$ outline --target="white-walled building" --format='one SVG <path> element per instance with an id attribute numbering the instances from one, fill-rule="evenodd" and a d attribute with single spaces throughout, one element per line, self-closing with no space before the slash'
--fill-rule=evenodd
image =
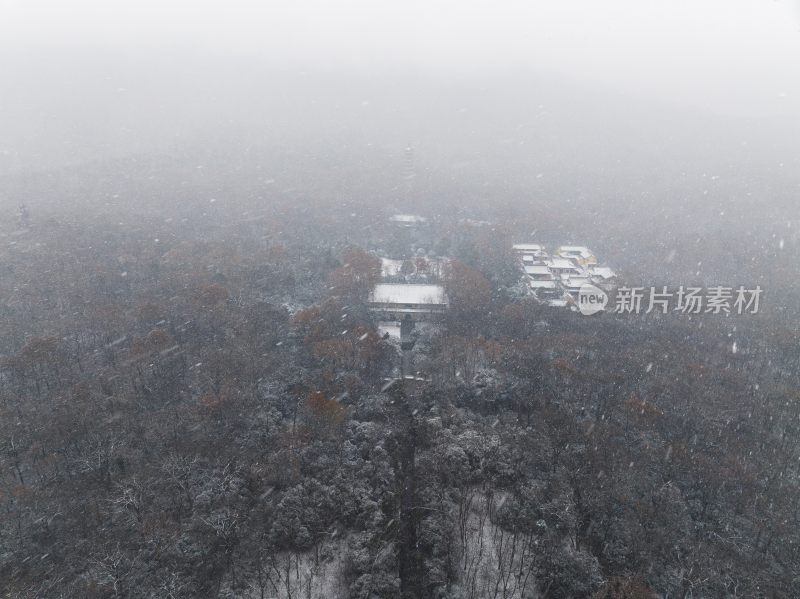
<path id="1" fill-rule="evenodd" d="M 514 244 L 512 248 L 515 254 L 521 258 L 524 262 L 538 261 L 548 257 L 547 253 L 543 245 L 530 243 L 524 243 L 522 244 Z"/>
<path id="2" fill-rule="evenodd" d="M 564 276 L 579 276 L 585 274 L 582 268 L 578 266 L 575 262 L 567 258 L 553 258 L 548 260 L 544 263 L 550 270 L 555 275 L 559 277 Z"/>
<path id="3" fill-rule="evenodd" d="M 575 260 L 580 266 L 589 266 L 598 264 L 598 260 L 591 250 L 584 246 L 566 246 L 559 246 L 556 254 L 562 257 Z"/>
<path id="4" fill-rule="evenodd" d="M 449 302 L 443 286 L 432 284 L 406 284 L 382 283 L 375 286 L 368 299 L 369 309 L 382 320 L 399 321 L 408 313 L 415 320 L 436 320 L 441 319 L 447 310 Z"/>
<path id="5" fill-rule="evenodd" d="M 610 268 L 598 265 L 598 260 L 592 251 L 585 246 L 562 245 L 549 257 L 543 245 L 534 243 L 513 244 L 513 250 L 520 262 L 528 288 L 537 300 L 551 306 L 566 306 L 572 304 L 578 296 L 581 287 L 585 285 L 597 285 L 608 290 L 616 283 L 616 273 Z"/>

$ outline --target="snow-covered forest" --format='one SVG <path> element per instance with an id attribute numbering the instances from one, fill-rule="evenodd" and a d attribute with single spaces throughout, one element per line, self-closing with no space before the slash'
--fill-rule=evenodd
<path id="1" fill-rule="evenodd" d="M 800 584 L 800 12 L 790 0 L 494 2 L 486 0 L 375 2 L 165 0 L 0 2 L 0 599 L 791 599 Z M 697 308 L 613 309 L 621 288 L 665 294 L 665 289 L 759 289 L 759 305 L 737 311 L 733 297 Z M 578 304 L 586 286 L 608 305 L 582 312 Z"/>
<path id="2" fill-rule="evenodd" d="M 800 409 L 796 302 L 766 304 L 763 313 L 746 317 L 670 314 L 585 316 L 544 306 L 519 292 L 519 272 L 506 229 L 437 218 L 423 231 L 399 230 L 377 212 L 360 214 L 375 224 L 359 233 L 350 228 L 351 211 L 317 202 L 313 213 L 302 206 L 279 204 L 262 219 L 212 219 L 201 234 L 190 221 L 123 217 L 43 218 L 32 211 L 28 228 L 3 228 L 1 406 L 2 590 L 7 596 L 340 597 L 780 597 L 798 577 L 798 482 Z M 379 335 L 366 303 L 367 290 L 382 275 L 377 249 L 408 243 L 408 249 L 451 240 L 455 274 L 443 278 L 451 303 L 445 321 L 420 337 L 414 350 L 417 378 L 390 384 L 400 359 L 397 342 Z M 782 275 L 765 270 L 781 260 L 767 252 L 758 269 L 765 285 Z"/>

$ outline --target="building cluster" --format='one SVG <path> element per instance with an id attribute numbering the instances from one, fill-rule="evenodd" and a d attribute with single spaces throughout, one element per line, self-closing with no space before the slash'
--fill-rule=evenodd
<path id="1" fill-rule="evenodd" d="M 401 322 L 412 329 L 416 323 L 440 321 L 446 313 L 449 303 L 445 289 L 440 283 L 448 260 L 444 258 L 417 257 L 406 260 L 394 260 L 382 258 L 382 281 L 373 288 L 368 300 L 369 308 L 379 321 L 379 330 L 401 339 Z M 543 245 L 531 243 L 521 243 L 513 246 L 529 292 L 541 303 L 556 307 L 566 307 L 575 304 L 582 287 L 590 284 L 608 291 L 616 284 L 616 274 L 610 267 L 600 265 L 596 255 L 585 246 L 558 246 L 551 252 Z"/>
<path id="2" fill-rule="evenodd" d="M 432 257 L 426 256 L 424 251 L 418 248 L 406 259 L 381 258 L 381 282 L 374 286 L 368 297 L 368 306 L 378 323 L 379 331 L 401 340 L 401 345 L 418 323 L 436 322 L 442 319 L 448 307 L 448 299 L 441 283 L 448 262 L 447 258 Z M 420 235 L 427 235 L 429 220 L 423 215 L 407 214 L 393 214 L 387 218 L 390 224 L 402 231 L 401 238 L 407 246 L 417 245 L 413 242 Z"/>
<path id="3" fill-rule="evenodd" d="M 551 306 L 568 306 L 577 300 L 580 289 L 586 285 L 594 285 L 601 288 L 607 288 L 615 283 L 616 275 L 612 269 L 606 266 L 600 266 L 594 253 L 586 247 L 566 245 L 557 247 L 553 252 L 549 252 L 543 245 L 532 243 L 520 243 L 513 246 L 514 252 L 518 259 L 530 292 L 539 301 Z"/>
<path id="4" fill-rule="evenodd" d="M 448 307 L 448 299 L 443 286 L 438 282 L 442 279 L 447 262 L 446 258 L 417 257 L 406 260 L 396 260 L 381 258 L 382 282 L 374 287 L 368 298 L 369 310 L 378 318 L 379 330 L 401 339 L 401 325 L 404 321 L 411 330 L 419 322 L 434 322 L 442 319 Z"/>
<path id="5" fill-rule="evenodd" d="M 378 322 L 379 330 L 401 340 L 420 323 L 434 323 L 442 320 L 448 309 L 449 301 L 442 283 L 449 258 L 433 258 L 418 254 L 404 260 L 381 258 L 381 281 L 369 293 L 368 306 Z M 596 255 L 586 246 L 560 245 L 550 252 L 544 245 L 533 243 L 521 243 L 513 245 L 528 290 L 539 302 L 552 306 L 569 306 L 575 303 L 582 287 L 590 284 L 608 291 L 616 282 L 616 275 L 610 267 L 600 265 Z M 388 219 L 393 224 L 407 230 L 424 226 L 428 222 L 425 217 L 409 214 L 395 214 Z"/>
<path id="6" fill-rule="evenodd" d="M 404 260 L 385 258 L 381 258 L 381 274 L 385 282 L 398 283 L 425 283 L 441 281 L 444 277 L 445 271 L 450 262 L 450 258 L 440 257 L 415 256 Z"/>

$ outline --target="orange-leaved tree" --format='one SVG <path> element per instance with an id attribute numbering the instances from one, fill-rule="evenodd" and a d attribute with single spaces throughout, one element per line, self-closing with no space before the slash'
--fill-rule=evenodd
<path id="1" fill-rule="evenodd" d="M 445 285 L 451 307 L 454 312 L 465 314 L 478 313 L 487 309 L 491 301 L 492 290 L 491 285 L 484 275 L 477 270 L 458 260 L 453 260 L 448 263 L 445 272 Z"/>
<path id="2" fill-rule="evenodd" d="M 342 429 L 346 415 L 345 408 L 335 399 L 328 399 L 322 391 L 315 391 L 308 396 L 305 408 L 305 424 L 309 435 L 314 438 L 324 439 L 338 436 Z"/>
<path id="3" fill-rule="evenodd" d="M 329 277 L 329 284 L 333 293 L 341 296 L 357 298 L 365 298 L 374 285 L 381 279 L 381 263 L 379 258 L 359 248 L 354 248 L 347 249 L 342 258 L 342 266 L 334 270 Z"/>

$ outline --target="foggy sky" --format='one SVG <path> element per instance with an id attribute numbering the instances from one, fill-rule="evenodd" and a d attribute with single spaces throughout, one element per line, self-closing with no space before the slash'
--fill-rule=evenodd
<path id="1" fill-rule="evenodd" d="M 570 0 L 555 2 L 465 0 L 388 2 L 369 0 L 276 2 L 191 0 L 77 0 L 3 0 L 0 22 L 0 48 L 19 57 L 22 69 L 27 52 L 44 49 L 60 52 L 87 49 L 106 52 L 182 52 L 256 56 L 281 67 L 375 70 L 406 69 L 471 75 L 517 68 L 530 68 L 614 89 L 702 106 L 713 110 L 755 114 L 795 113 L 800 102 L 800 3 L 796 0 Z"/>
<path id="2" fill-rule="evenodd" d="M 0 0 L 0 173 L 147 150 L 209 132 L 224 135 L 227 128 L 269 133 L 273 140 L 304 130 L 312 144 L 313 136 L 350 126 L 350 132 L 362 127 L 363 108 L 383 102 L 383 121 L 376 118 L 371 142 L 382 143 L 382 127 L 389 126 L 413 143 L 418 133 L 401 131 L 395 121 L 438 123 L 442 114 L 463 112 L 476 98 L 458 99 L 425 116 L 427 91 L 431 105 L 444 104 L 437 87 L 443 81 L 469 84 L 465 96 L 503 88 L 504 96 L 493 98 L 497 113 L 508 113 L 508 103 L 515 107 L 507 131 L 495 135 L 507 141 L 513 128 L 525 128 L 536 115 L 568 97 L 576 114 L 597 109 L 596 93 L 618 98 L 590 126 L 626 116 L 631 104 L 643 119 L 642 105 L 669 106 L 714 116 L 767 120 L 776 131 L 796 131 L 800 125 L 800 0 L 673 0 L 445 1 L 306 0 L 281 2 L 188 0 Z M 547 103 L 526 88 L 503 87 L 497 81 L 538 80 L 545 82 Z M 494 124 L 474 121 L 469 126 L 486 128 L 490 138 Z M 780 161 L 798 161 L 794 151 Z M 564 82 L 562 97 L 552 91 Z"/>

